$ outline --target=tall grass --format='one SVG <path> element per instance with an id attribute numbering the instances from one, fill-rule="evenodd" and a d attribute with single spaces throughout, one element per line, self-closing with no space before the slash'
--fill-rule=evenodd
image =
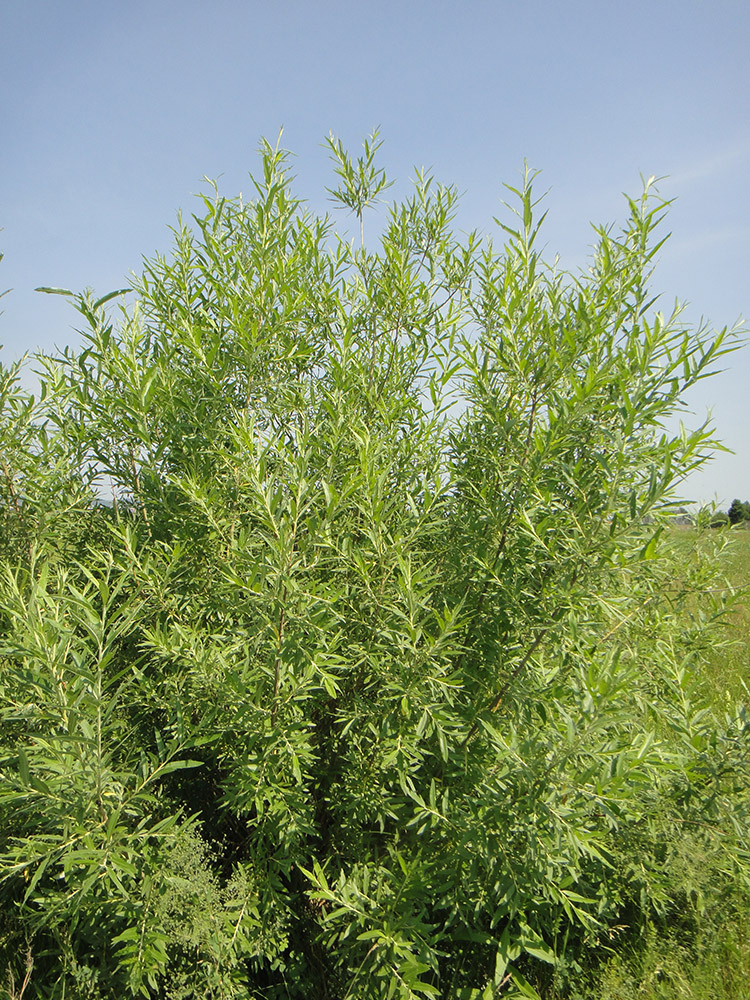
<path id="1" fill-rule="evenodd" d="M 660 924 L 652 923 L 641 937 L 621 944 L 605 964 L 560 995 L 581 1000 L 708 1000 L 742 1000 L 750 995 L 750 896 L 745 887 L 738 885 L 734 894 L 710 897 L 695 891 L 692 899 L 687 898 L 684 913 Z M 707 652 L 702 668 L 715 711 L 721 715 L 742 700 L 750 700 L 750 531 L 727 529 L 715 542 L 727 544 L 717 557 L 721 562 L 717 589 L 720 599 L 731 596 L 729 609 L 726 613 L 726 642 Z M 687 561 L 698 552 L 702 542 L 695 530 L 676 531 L 670 541 Z M 693 858 L 695 873 L 700 873 L 702 858 Z M 703 877 L 710 882 L 708 868 Z"/>
<path id="2" fill-rule="evenodd" d="M 719 699 L 726 694 L 739 696 L 750 681 L 750 594 L 747 590 L 750 586 L 750 531 L 733 529 L 731 533 L 731 543 L 725 555 L 727 583 L 739 591 L 745 590 L 728 616 L 727 623 L 731 645 L 728 649 L 710 657 L 706 666 L 706 675 L 714 683 Z"/>

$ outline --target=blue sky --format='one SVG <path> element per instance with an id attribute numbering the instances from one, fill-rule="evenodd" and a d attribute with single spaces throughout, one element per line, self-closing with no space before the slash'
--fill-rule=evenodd
<path id="1" fill-rule="evenodd" d="M 86 0 L 5 0 L 0 17 L 0 223 L 0 288 L 13 287 L 1 304 L 0 337 L 6 362 L 27 351 L 75 343 L 75 316 L 62 300 L 33 293 L 35 286 L 93 287 L 102 293 L 124 285 L 145 254 L 166 250 L 178 207 L 190 212 L 204 175 L 218 177 L 224 194 L 247 193 L 261 135 L 274 139 L 283 125 L 283 144 L 294 152 L 298 193 L 324 212 L 331 168 L 321 142 L 331 130 L 354 150 L 365 133 L 381 126 L 383 163 L 397 183 L 391 194 L 406 193 L 413 166 L 422 164 L 463 193 L 459 225 L 489 231 L 501 210 L 502 182 L 516 183 L 524 160 L 542 171 L 539 183 L 547 190 L 546 248 L 568 268 L 583 266 L 593 238 L 591 225 L 625 218 L 623 192 L 639 194 L 641 175 L 665 176 L 659 191 L 675 201 L 666 226 L 671 233 L 652 283 L 666 312 L 677 298 L 687 302 L 685 318 L 722 327 L 750 314 L 750 3 L 745 0 L 631 0 L 628 4 L 598 0 L 334 2 L 249 0 L 90 2 Z M 728 358 L 728 370 L 689 396 L 697 424 L 710 408 L 721 439 L 737 454 L 720 456 L 686 488 L 695 500 L 750 499 L 750 347 Z"/>

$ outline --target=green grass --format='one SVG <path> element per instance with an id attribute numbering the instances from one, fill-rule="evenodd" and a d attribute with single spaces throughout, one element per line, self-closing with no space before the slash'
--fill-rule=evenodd
<path id="1" fill-rule="evenodd" d="M 728 709 L 739 701 L 748 701 L 750 697 L 748 690 L 750 683 L 750 530 L 735 530 L 725 532 L 730 542 L 725 551 L 721 553 L 721 577 L 718 583 L 737 591 L 725 616 L 725 641 L 713 651 L 709 651 L 702 669 L 715 707 L 719 711 Z"/>
<path id="2" fill-rule="evenodd" d="M 700 932 L 693 941 L 681 941 L 676 937 L 652 927 L 641 946 L 627 954 L 620 954 L 608 964 L 590 992 L 581 995 L 581 1000 L 640 1000 L 743 1000 L 747 997 L 750 980 L 750 931 L 747 904 L 744 909 L 735 905 L 707 931 Z"/>
<path id="3" fill-rule="evenodd" d="M 686 928 L 652 926 L 644 939 L 617 953 L 578 996 L 576 1000 L 685 1000 L 743 1000 L 750 995 L 750 896 L 738 886 L 734 894 L 712 900 L 704 912 L 687 921 Z M 750 702 L 750 530 L 728 530 L 719 537 L 707 539 L 709 544 L 729 543 L 718 557 L 721 561 L 719 587 L 726 586 L 736 592 L 726 616 L 726 640 L 708 653 L 702 668 L 714 708 L 721 713 L 732 709 L 740 701 Z M 671 540 L 681 554 L 686 556 L 701 543 L 695 531 L 677 531 Z"/>
<path id="4" fill-rule="evenodd" d="M 726 610 L 720 613 L 722 627 L 712 648 L 705 650 L 701 668 L 711 702 L 716 710 L 725 711 L 728 703 L 750 700 L 748 689 L 750 685 L 750 530 L 723 529 L 705 534 L 689 529 L 680 529 L 670 533 L 666 541 L 677 553 L 679 565 L 685 568 L 701 559 L 710 561 L 716 574 L 706 585 L 706 601 L 702 609 L 706 614 L 713 599 L 717 606 L 715 610 L 719 613 L 722 602 L 726 602 Z M 699 612 L 698 605 L 692 604 L 686 609 L 688 617 Z"/>

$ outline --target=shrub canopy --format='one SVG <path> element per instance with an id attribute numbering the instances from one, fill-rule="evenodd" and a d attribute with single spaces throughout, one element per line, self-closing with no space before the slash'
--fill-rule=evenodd
<path id="1" fill-rule="evenodd" d="M 599 937 L 675 907 L 706 871 L 736 875 L 747 855 L 747 721 L 740 707 L 718 720 L 701 698 L 698 667 L 724 604 L 710 589 L 710 560 L 671 560 L 661 521 L 678 501 L 681 482 L 713 449 L 710 429 L 666 431 L 689 389 L 735 344 L 733 335 L 685 328 L 678 313 L 657 313 L 648 286 L 666 206 L 649 187 L 631 201 L 621 233 L 602 226 L 588 271 L 573 276 L 543 262 L 532 175 L 527 170 L 499 242 L 453 229 L 457 192 L 417 174 L 412 196 L 391 206 L 375 250 L 365 240 L 364 210 L 386 186 L 374 136 L 359 159 L 330 142 L 340 185 L 332 194 L 356 215 L 359 241 L 349 242 L 294 198 L 283 152 L 264 144 L 252 201 L 208 195 L 190 224 L 178 223 L 171 255 L 147 260 L 127 310 L 113 296 L 69 295 L 85 323 L 83 348 L 35 359 L 43 382 L 37 399 L 20 389 L 18 368 L 3 369 L 0 389 L 1 649 L 0 942 L 14 997 L 25 977 L 38 997 L 289 997 L 372 998 L 534 996 L 534 986 Z"/>

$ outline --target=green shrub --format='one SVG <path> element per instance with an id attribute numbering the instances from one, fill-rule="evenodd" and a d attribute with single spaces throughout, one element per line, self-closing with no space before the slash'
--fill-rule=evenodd
<path id="1" fill-rule="evenodd" d="M 172 255 L 146 261 L 132 308 L 110 317 L 114 297 L 70 296 L 87 324 L 83 349 L 40 359 L 42 398 L 25 397 L 7 372 L 1 426 L 9 464 L 3 485 L 2 674 L 0 949 L 17 995 L 29 951 L 35 996 L 338 998 L 531 996 L 581 965 L 587 947 L 658 918 L 671 921 L 693 897 L 682 835 L 715 875 L 712 892 L 745 873 L 748 721 L 740 705 L 719 718 L 703 697 L 698 670 L 727 602 L 709 586 L 715 559 L 676 563 L 661 536 L 685 476 L 712 453 L 710 428 L 671 436 L 662 429 L 689 389 L 734 345 L 735 335 L 686 329 L 679 316 L 656 313 L 647 286 L 665 206 L 649 189 L 633 201 L 621 235 L 601 227 L 590 271 L 574 277 L 546 265 L 539 254 L 532 174 L 526 173 L 503 245 L 453 231 L 456 192 L 418 175 L 413 197 L 392 206 L 376 251 L 365 244 L 364 209 L 386 185 L 373 137 L 359 161 L 330 144 L 342 185 L 333 194 L 359 221 L 359 249 L 293 198 L 283 154 L 265 144 L 253 201 L 208 196 L 190 225 L 178 224 Z M 97 482 L 112 492 L 111 508 L 97 500 Z"/>

